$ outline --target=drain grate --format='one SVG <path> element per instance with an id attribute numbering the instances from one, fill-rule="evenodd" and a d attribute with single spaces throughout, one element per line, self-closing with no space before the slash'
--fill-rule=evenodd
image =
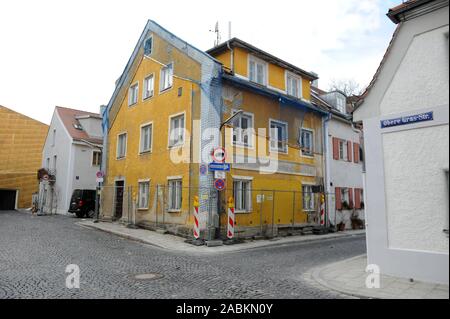
<path id="1" fill-rule="evenodd" d="M 144 274 L 140 274 L 134 275 L 134 279 L 141 281 L 147 281 L 161 279 L 163 276 L 159 274 L 153 273 L 148 273 Z"/>

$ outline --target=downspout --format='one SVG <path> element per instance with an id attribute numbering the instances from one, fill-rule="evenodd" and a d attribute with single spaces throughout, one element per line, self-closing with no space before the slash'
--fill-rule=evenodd
<path id="1" fill-rule="evenodd" d="M 231 53 L 230 56 L 231 56 L 230 59 L 230 68 L 232 72 L 233 76 L 234 74 L 234 50 L 235 49 L 231 48 L 230 43 L 231 42 L 227 41 L 227 46 Z"/>
<path id="2" fill-rule="evenodd" d="M 325 205 L 327 220 L 327 228 L 330 224 L 329 217 L 330 219 L 330 204 L 329 197 L 331 193 L 330 184 L 331 183 L 330 176 L 330 163 L 329 156 L 330 152 L 328 140 L 329 130 L 329 123 L 332 116 L 329 112 L 328 115 L 323 121 L 324 133 L 323 141 L 324 145 L 324 165 L 325 171 L 324 169 L 325 181 Z"/>

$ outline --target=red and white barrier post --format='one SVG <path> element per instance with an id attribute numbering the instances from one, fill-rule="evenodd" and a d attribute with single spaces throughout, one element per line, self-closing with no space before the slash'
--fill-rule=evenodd
<path id="1" fill-rule="evenodd" d="M 196 196 L 194 198 L 194 219 L 193 234 L 195 239 L 197 239 L 200 237 L 199 220 L 199 198 L 200 197 Z"/>
<path id="2" fill-rule="evenodd" d="M 234 200 L 231 196 L 228 200 L 228 222 L 227 237 L 228 239 L 232 239 L 234 238 L 235 228 L 235 213 Z"/>

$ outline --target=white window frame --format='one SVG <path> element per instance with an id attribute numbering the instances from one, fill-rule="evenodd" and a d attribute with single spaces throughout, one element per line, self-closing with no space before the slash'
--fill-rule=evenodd
<path id="1" fill-rule="evenodd" d="M 288 141 L 288 130 L 289 132 L 288 126 L 288 122 L 273 119 L 269 119 L 269 148 L 270 152 L 286 154 L 288 154 L 288 148 L 289 150 Z M 272 147 L 272 142 L 275 141 L 272 136 L 272 123 L 282 126 L 284 125 L 286 130 L 285 133 L 286 134 L 284 144 L 286 149 L 280 150 L 277 145 L 277 147 L 276 148 Z M 278 146 L 278 138 L 276 142 Z"/>
<path id="2" fill-rule="evenodd" d="M 99 167 L 101 165 L 102 159 L 102 152 L 98 150 L 93 150 L 92 153 L 91 166 L 94 167 Z M 99 155 L 99 160 L 98 164 L 94 163 L 95 155 L 97 152 Z"/>
<path id="3" fill-rule="evenodd" d="M 286 71 L 285 73 L 285 77 L 286 93 L 288 95 L 296 98 L 301 99 L 303 98 L 303 94 L 302 77 L 291 72 Z M 288 85 L 290 77 L 291 78 L 297 80 L 297 91 L 298 95 L 295 95 L 290 92 L 289 91 L 289 85 Z"/>
<path id="4" fill-rule="evenodd" d="M 168 128 L 169 126 L 168 139 L 168 147 L 169 149 L 182 147 L 185 145 L 186 121 L 186 114 L 185 112 L 181 112 L 181 113 L 174 114 L 169 116 L 169 123 Z M 171 133 L 172 135 L 172 119 L 183 116 L 183 122 L 182 139 L 182 143 L 176 143 L 172 144 Z"/>
<path id="5" fill-rule="evenodd" d="M 303 184 L 302 187 L 302 205 L 303 211 L 308 212 L 314 212 L 316 208 L 315 195 L 312 190 L 312 187 L 315 185 L 309 184 Z M 306 194 L 309 194 L 310 198 L 308 203 L 307 199 Z"/>
<path id="6" fill-rule="evenodd" d="M 150 194 L 150 179 L 147 179 L 143 180 L 139 180 L 138 183 L 138 210 L 148 210 L 149 208 Z M 142 186 L 146 187 L 143 185 L 147 185 L 147 189 L 145 193 L 145 194 L 142 193 L 143 189 L 144 191 L 146 190 L 141 188 Z M 144 200 L 145 202 L 144 203 L 142 202 L 143 196 L 144 194 L 145 196 Z"/>
<path id="7" fill-rule="evenodd" d="M 161 68 L 160 72 L 159 91 L 161 93 L 167 91 L 173 87 L 174 67 L 174 63 L 172 62 Z M 163 73 L 164 75 L 165 70 L 167 70 L 171 69 L 171 75 L 169 72 L 169 86 L 165 87 L 164 88 L 165 80 Z"/>
<path id="8" fill-rule="evenodd" d="M 182 178 L 178 177 L 173 177 L 175 178 L 168 178 L 167 198 L 168 206 L 168 212 L 176 213 L 181 212 L 182 208 L 182 203 L 183 199 L 182 192 L 183 191 L 182 184 Z M 175 195 L 175 199 L 171 198 Z M 174 190 L 175 188 L 175 193 L 173 192 Z"/>
<path id="9" fill-rule="evenodd" d="M 133 106 L 137 104 L 139 99 L 139 82 L 134 82 L 136 83 L 131 84 L 128 91 L 128 105 L 129 107 Z M 133 97 L 132 92 L 132 91 L 135 87 L 136 89 L 135 100 L 132 100 Z"/>
<path id="10" fill-rule="evenodd" d="M 117 138 L 116 155 L 116 159 L 118 159 L 118 160 L 126 158 L 127 148 L 127 132 L 124 132 L 117 134 Z M 125 140 L 124 154 L 123 156 L 119 156 L 122 154 L 119 154 L 119 148 L 120 136 L 125 136 L 124 142 Z"/>
<path id="11" fill-rule="evenodd" d="M 140 132 L 139 149 L 139 153 L 140 155 L 144 154 L 151 153 L 153 148 L 153 121 L 151 122 L 145 123 L 141 125 L 140 126 Z M 143 128 L 150 126 L 150 132 L 149 149 L 143 149 L 143 137 L 142 132 L 143 134 Z"/>
<path id="12" fill-rule="evenodd" d="M 255 144 L 254 141 L 255 137 L 254 132 L 254 114 L 249 112 L 243 112 L 233 120 L 233 133 L 232 137 L 233 145 L 236 146 L 253 149 Z M 245 117 L 249 119 L 249 126 L 246 130 L 242 130 L 241 124 L 242 117 Z M 247 145 L 244 141 L 244 136 L 247 135 L 248 142 Z M 236 121 L 239 121 L 239 126 L 235 126 Z M 234 115 L 238 110 L 233 110 Z M 234 140 L 236 135 L 236 141 Z"/>
<path id="13" fill-rule="evenodd" d="M 257 84 L 265 86 L 268 86 L 269 71 L 268 64 L 267 62 L 254 56 L 250 54 L 248 56 L 248 77 L 249 81 L 250 81 Z M 263 66 L 263 78 L 264 76 L 263 83 L 261 83 L 257 82 L 258 75 L 257 70 L 257 65 L 260 64 Z M 252 79 L 251 74 L 251 62 L 255 62 L 255 79 Z"/>
<path id="14" fill-rule="evenodd" d="M 154 95 L 154 90 L 155 74 L 153 73 L 151 73 L 144 78 L 143 85 L 143 95 L 142 97 L 143 101 L 144 101 L 153 97 Z M 147 94 L 148 90 L 148 79 L 152 78 L 152 83 L 151 92 L 148 96 Z"/>
<path id="15" fill-rule="evenodd" d="M 338 140 L 338 144 L 339 160 L 341 160 L 346 161 L 348 157 L 347 151 L 348 147 L 347 142 L 348 144 L 348 141 L 341 139 Z M 342 147 L 342 153 L 341 150 L 341 145 Z"/>
<path id="16" fill-rule="evenodd" d="M 251 213 L 253 208 L 252 207 L 252 189 L 253 179 L 245 177 L 233 177 L 233 197 L 235 205 L 235 213 Z M 245 192 L 243 186 L 245 182 L 249 187 Z M 236 184 L 241 184 L 237 190 L 236 188 Z M 245 201 L 241 202 L 241 200 L 242 199 Z M 242 207 L 246 205 L 248 207 Z M 246 192 L 246 194 L 242 193 Z M 243 204 L 243 206 L 240 205 Z"/>
<path id="17" fill-rule="evenodd" d="M 299 143 L 301 147 L 300 153 L 301 151 L 301 156 L 306 157 L 314 157 L 314 151 L 315 147 L 314 138 L 314 130 L 307 128 L 300 128 L 300 136 Z M 309 132 L 311 137 L 311 153 L 304 153 L 302 141 L 303 132 Z"/>
<path id="18" fill-rule="evenodd" d="M 344 97 L 340 95 L 336 96 L 336 107 L 340 113 L 346 114 L 346 101 Z M 338 103 L 340 102 L 344 103 L 341 105 Z"/>

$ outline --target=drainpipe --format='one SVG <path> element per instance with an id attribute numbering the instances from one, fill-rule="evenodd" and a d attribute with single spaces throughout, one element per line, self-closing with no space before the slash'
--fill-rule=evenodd
<path id="1" fill-rule="evenodd" d="M 230 65 L 230 69 L 231 69 L 233 76 L 234 74 L 234 50 L 235 49 L 231 48 L 230 43 L 231 42 L 227 41 L 227 46 L 231 53 Z"/>
<path id="2" fill-rule="evenodd" d="M 330 152 L 328 140 L 329 130 L 329 120 L 330 122 L 332 116 L 330 112 L 327 117 L 323 120 L 324 132 L 324 165 L 325 171 L 324 169 L 325 181 L 325 188 L 324 190 L 326 194 L 325 206 L 326 210 L 327 221 L 326 225 L 329 226 L 329 220 L 330 216 L 329 197 L 331 193 L 330 184 L 331 180 L 330 179 L 330 161 L 329 156 Z"/>

